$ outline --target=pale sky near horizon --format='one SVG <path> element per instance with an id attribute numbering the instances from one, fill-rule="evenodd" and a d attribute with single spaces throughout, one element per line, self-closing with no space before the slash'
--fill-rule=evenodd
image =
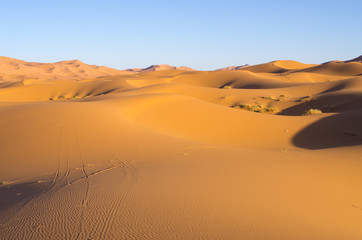
<path id="1" fill-rule="evenodd" d="M 38 0 L 1 0 L 0 5 L 0 55 L 34 62 L 54 62 L 63 60 L 78 59 L 86 63 L 108 66 L 120 69 L 139 67 L 146 67 L 153 64 L 168 64 L 178 66 L 187 66 L 200 70 L 211 70 L 232 65 L 255 64 L 284 59 L 291 59 L 307 63 L 319 63 L 331 60 L 346 60 L 362 55 L 362 1 L 356 0 L 334 1 L 309 0 L 301 1 L 283 0 L 215 1 L 211 0 L 160 1 L 134 0 L 130 1 L 104 0 L 95 1 L 89 0 L 64 0 L 60 1 Z"/>

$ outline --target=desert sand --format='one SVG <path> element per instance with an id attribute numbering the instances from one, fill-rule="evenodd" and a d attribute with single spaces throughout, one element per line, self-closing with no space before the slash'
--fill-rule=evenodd
<path id="1" fill-rule="evenodd" d="M 295 61 L 276 61 L 237 69 L 233 67 L 218 71 L 198 71 L 185 67 L 174 67 L 167 65 L 155 65 L 145 69 L 121 70 L 89 65 L 76 60 L 53 63 L 31 63 L 1 56 L 0 66 L 0 239 L 255 239 L 362 240 L 362 64 L 359 58 L 349 61 L 333 61 L 321 64 L 305 64 Z"/>

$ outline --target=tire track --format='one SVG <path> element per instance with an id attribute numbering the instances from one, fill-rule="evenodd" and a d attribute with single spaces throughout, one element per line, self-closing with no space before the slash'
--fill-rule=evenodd
<path id="1" fill-rule="evenodd" d="M 68 179 L 70 172 L 70 156 L 68 152 L 66 157 L 67 161 L 67 164 L 65 173 L 63 177 L 63 179 L 67 180 L 66 181 L 66 185 L 70 185 L 69 179 Z"/>
<path id="2" fill-rule="evenodd" d="M 62 161 L 62 154 L 64 146 L 63 141 L 64 139 L 65 125 L 64 123 L 60 136 L 59 150 L 58 165 L 57 170 L 55 174 L 55 176 L 53 180 L 51 185 L 47 191 L 47 192 L 51 190 L 55 185 L 57 181 L 60 174 L 61 165 Z"/>
<path id="3" fill-rule="evenodd" d="M 127 163 L 121 160 L 116 151 L 115 147 L 109 142 L 109 145 L 112 149 L 116 165 L 96 172 L 90 175 L 95 175 L 119 168 L 123 168 L 123 172 L 126 176 L 125 181 L 126 185 L 120 195 L 116 195 L 111 202 L 107 208 L 109 210 L 104 214 L 104 218 L 108 220 L 101 222 L 100 226 L 94 227 L 92 229 L 86 236 L 87 239 L 92 239 L 93 236 L 97 238 L 102 239 L 106 238 L 111 229 L 114 225 L 116 213 L 120 211 L 123 204 L 127 196 L 137 182 L 138 180 L 138 169 L 134 167 L 131 163 Z"/>
<path id="4" fill-rule="evenodd" d="M 79 239 L 79 238 L 84 231 L 84 225 L 83 223 L 85 219 L 84 218 L 85 214 L 86 216 L 86 209 L 88 205 L 88 199 L 89 195 L 90 185 L 87 172 L 86 173 L 85 166 L 83 156 L 83 151 L 81 146 L 80 139 L 79 130 L 77 133 L 77 148 L 79 152 L 79 157 L 82 165 L 81 170 L 83 176 L 81 179 L 81 180 L 85 180 L 86 184 L 86 190 L 84 198 L 82 199 L 81 206 L 81 212 L 79 221 L 79 225 L 78 230 L 79 228 L 77 235 L 75 239 Z"/>
<path id="5" fill-rule="evenodd" d="M 105 173 L 109 171 L 116 171 L 111 175 L 107 176 L 112 178 L 109 180 L 112 182 L 116 180 L 111 186 L 107 186 L 103 192 L 104 195 L 107 196 L 107 201 L 104 201 L 105 205 L 101 206 L 101 210 L 99 212 L 100 216 L 98 218 L 104 219 L 104 221 L 96 221 L 90 228 L 91 230 L 86 234 L 85 239 L 104 239 L 104 236 L 107 232 L 107 225 L 112 223 L 113 216 L 116 215 L 118 202 L 120 201 L 119 195 L 117 193 L 120 189 L 123 194 L 123 189 L 122 184 L 127 182 L 127 173 L 124 164 L 122 164 L 117 161 L 115 166 L 110 167 L 106 169 L 96 172 L 91 176 L 97 175 L 101 173 Z M 120 169 L 120 173 L 115 170 Z M 118 181 L 118 175 L 120 177 Z M 115 176 L 117 179 L 114 179 Z"/>
<path id="6" fill-rule="evenodd" d="M 115 199 L 112 203 L 110 207 L 110 209 L 107 215 L 106 219 L 109 219 L 109 221 L 105 221 L 101 227 L 100 230 L 98 237 L 102 239 L 106 237 L 106 236 L 109 232 L 111 228 L 114 224 L 115 218 L 116 213 L 121 210 L 121 207 L 124 202 L 127 195 L 130 192 L 134 185 L 138 180 L 138 170 L 131 164 L 130 163 L 126 164 L 124 161 L 120 160 L 118 156 L 116 158 L 120 166 L 121 167 L 125 170 L 125 174 L 131 174 L 130 178 L 127 183 L 125 187 L 125 190 L 122 192 L 120 197 Z"/>
<path id="7" fill-rule="evenodd" d="M 69 134 L 73 132 L 69 125 L 64 124 L 59 130 L 59 151 L 57 164 L 57 168 L 52 178 L 49 182 L 50 186 L 28 202 L 17 214 L 18 218 L 13 225 L 9 233 L 21 232 L 28 237 L 33 236 L 35 230 L 21 227 L 28 224 L 35 225 L 39 235 L 51 237 L 61 237 L 60 233 L 52 232 L 53 227 L 57 225 L 57 213 L 63 209 L 68 209 L 61 217 L 65 219 L 72 219 L 73 223 L 67 222 L 60 223 L 64 229 L 74 229 L 75 234 L 70 239 L 85 239 L 89 238 L 102 239 L 110 236 L 110 234 L 117 225 L 117 219 L 126 213 L 120 212 L 127 196 L 132 189 L 134 185 L 138 180 L 138 169 L 134 167 L 131 163 L 121 160 L 119 156 L 113 156 L 111 162 L 113 162 L 112 166 L 93 172 L 87 171 L 86 161 L 82 144 L 81 137 L 78 131 L 75 137 L 70 138 Z M 34 223 L 34 218 L 42 207 L 40 203 L 47 199 L 51 201 L 50 205 L 55 204 L 56 208 L 54 217 L 50 222 L 36 221 Z M 92 190 L 90 179 L 94 177 L 99 186 L 103 187 L 104 183 L 114 183 L 117 185 L 108 185 L 104 186 L 105 192 L 105 200 L 103 205 L 99 206 L 97 202 L 92 202 L 89 197 Z M 79 181 L 84 181 L 87 186 L 77 185 L 78 190 L 72 193 L 73 188 L 69 188 L 69 192 L 65 195 L 63 199 L 73 199 L 77 195 L 77 203 L 74 205 L 68 205 L 70 202 L 59 201 L 52 196 L 56 194 L 68 184 L 72 184 Z M 71 167 L 75 160 L 82 165 L 80 169 L 82 176 L 73 180 Z M 100 217 L 107 221 L 94 221 L 94 217 L 89 210 L 89 208 L 96 210 L 100 207 L 104 207 L 100 212 Z M 96 176 L 102 175 L 109 172 L 111 173 L 101 177 L 111 180 L 102 183 L 98 181 Z M 73 141 L 67 143 L 65 139 L 74 139 Z M 39 198 L 39 202 L 33 201 Z M 31 201 L 34 205 L 29 205 Z M 3 230 L 6 226 L 2 225 Z M 43 227 L 48 225 L 48 228 Z M 85 193 L 83 190 L 85 186 Z"/>

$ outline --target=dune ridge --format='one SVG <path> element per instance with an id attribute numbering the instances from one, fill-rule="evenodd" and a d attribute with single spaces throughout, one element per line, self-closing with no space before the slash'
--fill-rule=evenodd
<path id="1" fill-rule="evenodd" d="M 246 67 L 235 72 L 232 68 L 221 71 L 198 71 L 166 65 L 155 65 L 145 69 L 119 70 L 89 65 L 75 60 L 48 64 L 33 63 L 7 58 L 0 58 L 0 239 L 287 239 L 331 239 L 361 239 L 362 205 L 362 75 L 362 63 L 354 61 L 306 64 L 295 61 L 278 61 Z M 72 78 L 76 69 L 84 69 L 84 73 Z"/>

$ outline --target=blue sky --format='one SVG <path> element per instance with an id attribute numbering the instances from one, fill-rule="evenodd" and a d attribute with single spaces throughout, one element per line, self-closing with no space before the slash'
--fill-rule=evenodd
<path id="1" fill-rule="evenodd" d="M 22 59 L 27 61 L 46 62 L 75 59 L 91 64 L 103 65 L 122 69 L 134 67 L 146 67 L 152 64 L 167 64 L 179 66 L 185 65 L 201 70 L 209 70 L 232 65 L 255 64 L 282 59 L 292 59 L 307 63 L 319 63 L 331 60 L 342 60 L 354 58 L 362 54 L 362 1 L 307 0 L 303 1 L 262 0 L 236 1 L 226 0 L 220 1 L 204 0 L 166 1 L 157 0 L 151 1 L 137 0 L 127 1 L 105 0 L 99 1 L 71 0 L 2 0 L 0 4 L 0 56 L 5 56 Z"/>

